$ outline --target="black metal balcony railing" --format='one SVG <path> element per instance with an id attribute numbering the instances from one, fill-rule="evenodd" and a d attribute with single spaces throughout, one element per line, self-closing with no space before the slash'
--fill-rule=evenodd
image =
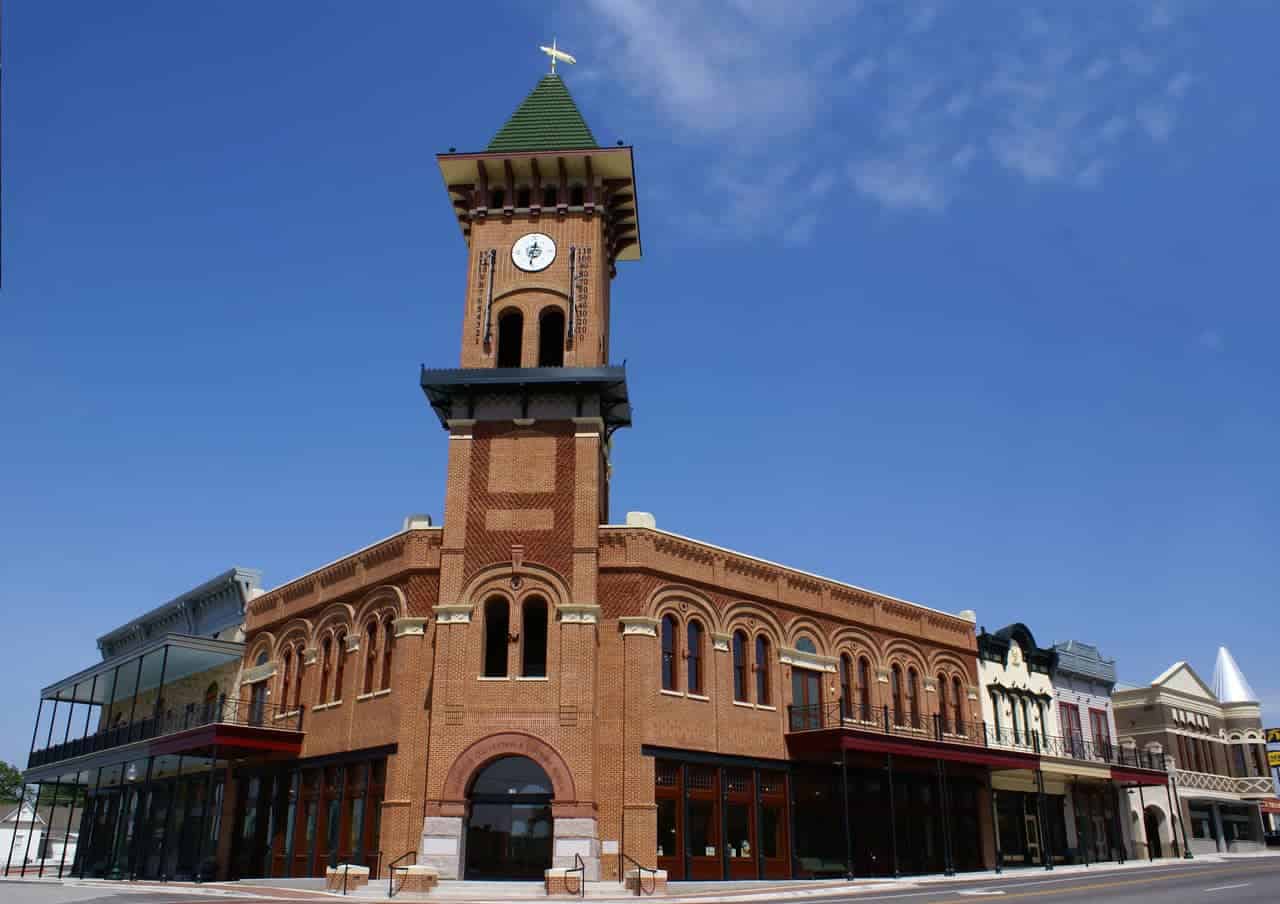
<path id="1" fill-rule="evenodd" d="M 27 768 L 32 768 L 212 724 L 248 726 L 297 731 L 302 730 L 302 709 L 286 712 L 278 704 L 222 698 L 215 701 L 169 709 L 158 715 L 112 726 L 78 739 L 74 739 L 31 752 Z"/>
<path id="2" fill-rule="evenodd" d="M 887 706 L 877 707 L 838 700 L 819 704 L 788 706 L 788 723 L 791 733 L 841 728 L 953 744 L 1004 749 L 1040 756 L 1056 757 L 1100 764 L 1166 771 L 1165 756 L 1106 742 L 1093 742 L 1080 737 L 1060 737 L 1036 732 L 993 727 L 982 721 L 957 720 L 943 715 L 896 710 Z"/>

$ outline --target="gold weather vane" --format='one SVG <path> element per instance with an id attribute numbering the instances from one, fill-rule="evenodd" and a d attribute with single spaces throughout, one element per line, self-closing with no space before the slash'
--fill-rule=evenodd
<path id="1" fill-rule="evenodd" d="M 557 48 L 555 38 L 553 38 L 553 44 L 549 47 L 544 45 L 540 45 L 539 49 L 550 57 L 551 63 L 551 74 L 555 74 L 557 60 L 571 64 L 575 64 L 576 60 L 573 56 Z"/>

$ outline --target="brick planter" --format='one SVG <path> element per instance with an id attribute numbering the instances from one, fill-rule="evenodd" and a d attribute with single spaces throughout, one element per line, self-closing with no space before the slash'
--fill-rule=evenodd
<path id="1" fill-rule="evenodd" d="M 344 873 L 346 882 L 345 887 L 348 892 L 362 888 L 368 884 L 369 878 L 369 868 L 362 865 L 340 865 L 326 868 L 325 879 L 325 886 L 327 891 L 342 891 L 344 887 Z"/>
<path id="2" fill-rule="evenodd" d="M 660 869 L 654 872 L 631 869 L 626 871 L 624 881 L 626 890 L 631 893 L 637 893 L 637 887 L 641 886 L 641 894 L 666 895 L 667 872 Z"/>

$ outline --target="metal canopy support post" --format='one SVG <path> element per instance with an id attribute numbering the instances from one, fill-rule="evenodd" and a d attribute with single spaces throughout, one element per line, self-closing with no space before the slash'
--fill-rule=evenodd
<path id="1" fill-rule="evenodd" d="M 204 805 L 202 809 L 196 855 L 195 874 L 195 883 L 201 883 L 203 876 L 203 852 L 208 831 L 206 827 L 211 814 L 214 782 L 217 759 L 217 747 L 211 747 L 210 758 L 209 774 L 206 784 Z"/>
<path id="2" fill-rule="evenodd" d="M 992 769 L 989 765 L 987 771 L 988 787 L 991 803 L 993 836 L 995 847 L 995 874 L 1001 874 L 1003 867 L 1003 856 L 1002 852 L 997 797 L 998 792 L 994 789 Z"/>
<path id="3" fill-rule="evenodd" d="M 846 851 L 846 879 L 852 879 L 854 874 L 853 859 L 853 846 L 850 823 L 849 808 L 849 789 L 847 771 L 847 752 L 842 744 L 840 765 L 841 771 L 842 803 L 842 818 Z"/>
<path id="4" fill-rule="evenodd" d="M 47 830 L 44 834 L 42 842 L 46 847 L 52 832 L 53 823 L 61 784 L 60 774 L 55 780 L 55 785 L 49 812 L 49 819 L 47 825 Z M 37 855 L 39 862 L 37 877 L 43 878 L 44 863 L 47 858 L 40 856 L 40 852 L 38 848 Z"/>
<path id="5" fill-rule="evenodd" d="M 162 656 L 162 663 L 157 690 L 155 703 L 153 711 L 153 720 L 159 718 L 163 701 L 163 691 L 167 668 L 167 661 L 169 649 L 169 644 L 164 644 Z"/>
<path id="6" fill-rule="evenodd" d="M 97 820 L 97 811 L 101 804 L 99 793 L 101 782 L 102 767 L 99 767 L 96 772 L 94 794 L 92 798 L 92 810 L 89 809 L 89 800 L 86 801 L 86 812 L 90 813 L 91 817 L 88 822 L 88 839 L 78 839 L 77 856 L 80 865 L 79 878 L 83 880 L 87 861 Z"/>
<path id="7" fill-rule="evenodd" d="M 1037 767 L 1035 771 L 1037 791 L 1037 814 L 1041 859 L 1044 870 L 1053 870 L 1052 858 L 1049 850 L 1048 835 L 1046 831 L 1047 823 L 1045 816 L 1045 795 L 1042 769 Z"/>
<path id="8" fill-rule="evenodd" d="M 92 714 L 92 708 L 96 695 L 97 675 L 96 672 L 92 679 L 89 702 L 86 708 L 83 733 L 82 734 L 82 739 L 87 737 L 90 719 Z"/>
<path id="9" fill-rule="evenodd" d="M 1113 800 L 1113 820 L 1119 854 L 1119 864 L 1125 863 L 1127 855 L 1123 830 L 1123 824 L 1120 814 L 1120 797 L 1118 784 L 1113 779 L 1111 783 Z"/>
<path id="10" fill-rule="evenodd" d="M 133 820 L 133 840 L 127 855 L 127 871 L 131 880 L 136 880 L 138 872 L 138 848 L 143 842 L 143 836 L 149 833 L 149 818 L 151 806 L 150 796 L 155 756 L 149 756 L 147 762 L 147 769 L 142 790 L 137 797 L 137 802 Z"/>
<path id="11" fill-rule="evenodd" d="M 1166 782 L 1166 790 L 1169 807 L 1170 819 L 1172 824 L 1173 836 L 1175 847 L 1175 856 L 1180 856 L 1183 845 L 1180 839 L 1178 826 L 1180 814 L 1175 809 L 1173 803 L 1172 791 Z"/>
<path id="12" fill-rule="evenodd" d="M 944 761 L 940 759 L 936 760 L 937 768 L 939 799 L 943 839 L 944 876 L 955 876 L 955 871 L 952 856 L 949 796 L 947 790 L 947 782 Z"/>
<path id="13" fill-rule="evenodd" d="M 33 835 L 37 816 L 41 785 L 37 782 L 35 797 L 32 803 L 32 811 L 33 813 L 26 840 L 22 864 L 22 873 L 25 877 L 25 870 L 26 864 L 29 858 L 31 840 Z M 56 709 L 56 700 L 55 702 L 55 711 Z"/>
<path id="14" fill-rule="evenodd" d="M 165 822 L 163 827 L 159 859 L 160 881 L 169 881 L 165 866 L 171 824 L 180 785 L 183 761 L 183 755 L 179 753 L 175 775 L 170 791 L 170 795 L 165 812 Z"/>
<path id="15" fill-rule="evenodd" d="M 1180 795 L 1177 788 L 1175 770 L 1168 770 L 1168 777 L 1177 814 L 1181 817 Z M 1186 828 L 1184 825 L 1182 830 L 1183 848 L 1183 859 L 1193 859 L 1193 855 L 1190 844 L 1190 839 L 1186 834 Z M 1280 777 L 1280 770 L 1277 771 L 1278 777 Z"/>
<path id="16" fill-rule="evenodd" d="M 886 753 L 886 767 L 888 778 L 892 862 L 894 879 L 900 877 L 898 846 L 896 827 L 896 812 L 893 767 L 893 753 Z"/>
<path id="17" fill-rule="evenodd" d="M 17 834 L 16 827 L 20 824 L 21 816 L 21 807 L 26 798 L 26 785 L 24 781 L 20 789 L 18 808 L 18 815 L 15 821 L 15 829 L 11 834 L 11 841 L 4 872 L 4 876 L 8 877 L 14 847 L 16 842 Z"/>

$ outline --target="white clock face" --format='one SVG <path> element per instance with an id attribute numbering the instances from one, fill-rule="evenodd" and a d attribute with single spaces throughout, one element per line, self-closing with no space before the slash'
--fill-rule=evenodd
<path id="1" fill-rule="evenodd" d="M 529 272 L 538 272 L 548 268 L 555 258 L 557 248 L 551 237 L 540 233 L 531 233 L 523 236 L 514 243 L 511 253 L 514 264 L 522 270 Z"/>

